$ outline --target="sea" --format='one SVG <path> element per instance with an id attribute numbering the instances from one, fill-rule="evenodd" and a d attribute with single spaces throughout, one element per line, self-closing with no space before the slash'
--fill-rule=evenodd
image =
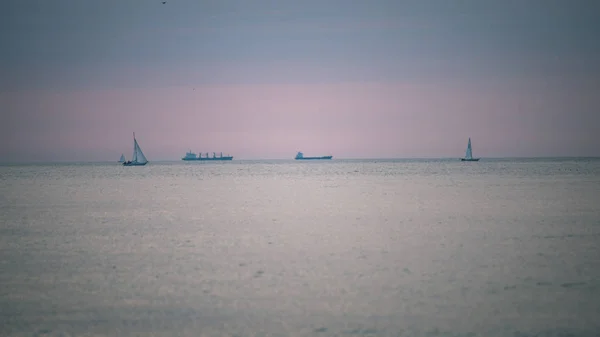
<path id="1" fill-rule="evenodd" d="M 334 160 L 326 161 L 151 162 L 144 167 L 124 167 L 116 162 L 104 163 L 5 164 L 0 166 L 0 336 L 472 336 L 600 336 L 600 158 L 483 159 L 478 162 L 461 162 L 454 159 Z"/>

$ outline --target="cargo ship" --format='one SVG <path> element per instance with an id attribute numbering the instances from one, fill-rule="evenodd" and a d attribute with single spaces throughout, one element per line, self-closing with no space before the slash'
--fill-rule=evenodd
<path id="1" fill-rule="evenodd" d="M 328 160 L 332 159 L 332 158 L 331 154 L 330 156 L 310 157 L 304 157 L 303 153 L 302 152 L 298 152 L 295 158 L 295 160 Z"/>
<path id="2" fill-rule="evenodd" d="M 216 153 L 213 152 L 213 156 L 211 158 L 207 152 L 205 157 L 203 157 L 201 152 L 200 154 L 199 152 L 198 156 L 190 150 L 186 154 L 182 159 L 182 160 L 187 161 L 225 161 L 232 160 L 234 156 L 223 156 L 222 152 L 221 151 L 220 156 L 216 156 Z"/>

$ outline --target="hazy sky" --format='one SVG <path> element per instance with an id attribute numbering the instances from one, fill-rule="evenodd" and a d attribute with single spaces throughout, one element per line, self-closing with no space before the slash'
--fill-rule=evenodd
<path id="1" fill-rule="evenodd" d="M 521 156 L 600 155 L 600 1 L 509 0 L 495 1 L 473 0 L 357 1 L 169 0 L 164 5 L 158 0 L 14 0 L 3 2 L 0 14 L 0 160 L 117 160 L 121 153 L 131 158 L 133 130 L 149 160 L 179 159 L 187 150 L 228 153 L 239 159 L 292 158 L 299 149 L 307 155 L 333 154 L 336 158 L 387 157 L 462 157 L 468 137 L 472 137 L 475 156 Z"/>

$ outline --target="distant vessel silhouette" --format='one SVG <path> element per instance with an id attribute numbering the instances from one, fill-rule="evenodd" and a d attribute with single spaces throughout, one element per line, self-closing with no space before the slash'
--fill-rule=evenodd
<path id="1" fill-rule="evenodd" d="M 330 156 L 310 157 L 304 157 L 303 153 L 302 152 L 298 152 L 295 158 L 295 160 L 328 160 L 332 159 L 332 158 L 331 154 Z"/>
<path id="2" fill-rule="evenodd" d="M 134 149 L 132 159 L 131 161 L 127 161 L 123 162 L 123 166 L 142 166 L 147 165 L 148 161 L 142 151 L 135 137 L 135 133 L 133 133 L 134 143 Z"/>
<path id="3" fill-rule="evenodd" d="M 465 156 L 464 158 L 461 158 L 461 161 L 479 161 L 480 158 L 473 158 L 472 153 L 472 149 L 471 140 L 469 136 L 469 138 Z"/>
<path id="4" fill-rule="evenodd" d="M 199 153 L 198 156 L 190 150 L 186 154 L 182 159 L 182 160 L 187 161 L 229 161 L 233 159 L 233 156 L 223 156 L 222 152 L 221 152 L 219 157 L 218 158 L 214 152 L 213 151 L 213 156 L 209 158 L 209 153 L 206 153 L 206 157 L 202 157 L 202 153 Z"/>
<path id="5" fill-rule="evenodd" d="M 124 154 L 122 154 L 118 162 L 121 163 L 125 162 L 125 158 Z"/>

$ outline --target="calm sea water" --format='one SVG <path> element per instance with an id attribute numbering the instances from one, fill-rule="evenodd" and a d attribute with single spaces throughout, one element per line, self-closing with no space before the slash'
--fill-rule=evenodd
<path id="1" fill-rule="evenodd" d="M 486 336 L 600 336 L 600 160 L 585 159 L 539 160 L 484 160 L 476 163 L 431 160 L 298 162 L 151 163 L 144 167 L 123 167 L 116 163 L 0 166 L 0 336 Z"/>

